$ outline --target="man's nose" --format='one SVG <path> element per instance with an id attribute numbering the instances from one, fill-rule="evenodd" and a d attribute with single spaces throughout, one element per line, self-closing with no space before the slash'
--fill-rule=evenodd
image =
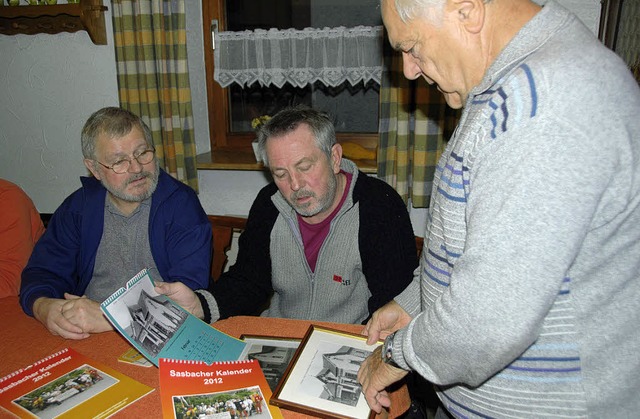
<path id="1" fill-rule="evenodd" d="M 302 178 L 299 174 L 295 173 L 290 176 L 290 187 L 293 191 L 297 191 L 302 188 L 303 184 L 304 183 Z"/>
<path id="2" fill-rule="evenodd" d="M 414 80 L 418 78 L 422 73 L 422 71 L 419 66 L 416 59 L 408 53 L 402 51 L 403 65 L 403 72 L 406 78 L 410 80 Z"/>
<path id="3" fill-rule="evenodd" d="M 130 160 L 130 164 L 128 170 L 128 172 L 133 173 L 140 173 L 143 169 L 143 165 L 139 163 L 137 159 L 134 158 Z"/>

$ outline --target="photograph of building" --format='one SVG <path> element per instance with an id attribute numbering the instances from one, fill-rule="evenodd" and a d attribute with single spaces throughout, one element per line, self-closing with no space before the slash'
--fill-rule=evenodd
<path id="1" fill-rule="evenodd" d="M 276 388 L 294 354 L 295 354 L 296 348 L 292 348 L 269 346 L 264 345 L 260 352 L 252 353 L 248 355 L 248 359 L 254 359 L 258 361 L 265 377 L 271 390 L 274 392 Z"/>
<path id="2" fill-rule="evenodd" d="M 143 289 L 139 296 L 137 303 L 128 307 L 130 315 L 132 320 L 130 328 L 127 332 L 141 345 L 155 357 L 168 341 L 184 322 L 189 315 L 172 304 L 164 296 L 152 297 Z"/>
<path id="3" fill-rule="evenodd" d="M 323 399 L 340 403 L 351 406 L 356 406 L 362 390 L 357 378 L 358 371 L 361 364 L 371 352 L 346 346 L 342 346 L 340 350 L 334 353 L 326 353 L 322 355 L 323 368 L 315 377 L 323 383 L 324 390 L 320 396 Z"/>

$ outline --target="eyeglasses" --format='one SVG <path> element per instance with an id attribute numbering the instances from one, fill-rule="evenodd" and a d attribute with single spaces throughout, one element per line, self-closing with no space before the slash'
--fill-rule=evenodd
<path id="1" fill-rule="evenodd" d="M 127 173 L 130 167 L 132 159 L 122 159 L 114 163 L 110 166 L 102 163 L 97 160 L 94 160 L 105 168 L 113 170 L 116 174 L 122 174 Z M 143 151 L 136 155 L 134 154 L 133 158 L 141 165 L 145 165 L 150 163 L 153 161 L 155 153 L 155 149 L 148 149 Z"/>

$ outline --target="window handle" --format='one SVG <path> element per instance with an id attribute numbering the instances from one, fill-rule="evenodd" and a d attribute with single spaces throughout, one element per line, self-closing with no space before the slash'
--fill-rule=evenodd
<path id="1" fill-rule="evenodd" d="M 211 32 L 212 48 L 214 51 L 215 49 L 215 35 L 218 31 L 218 20 L 216 19 L 212 19 L 210 28 Z"/>

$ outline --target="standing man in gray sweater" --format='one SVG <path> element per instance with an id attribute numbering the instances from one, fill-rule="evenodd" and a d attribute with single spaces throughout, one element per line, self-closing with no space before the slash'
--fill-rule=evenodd
<path id="1" fill-rule="evenodd" d="M 621 59 L 602 45 L 578 18 L 552 0 L 542 7 L 528 0 L 382 0 L 382 16 L 392 46 L 403 53 L 405 77 L 435 83 L 452 108 L 465 107 L 460 122 L 437 167 L 419 275 L 394 301 L 375 313 L 364 329 L 371 342 L 386 336 L 385 344 L 363 363 L 358 375 L 369 405 L 377 412 L 390 403 L 384 388 L 413 370 L 435 385 L 444 408 L 437 413 L 443 417 L 591 417 L 595 418 L 634 417 L 640 412 L 640 308 L 640 89 Z"/>

